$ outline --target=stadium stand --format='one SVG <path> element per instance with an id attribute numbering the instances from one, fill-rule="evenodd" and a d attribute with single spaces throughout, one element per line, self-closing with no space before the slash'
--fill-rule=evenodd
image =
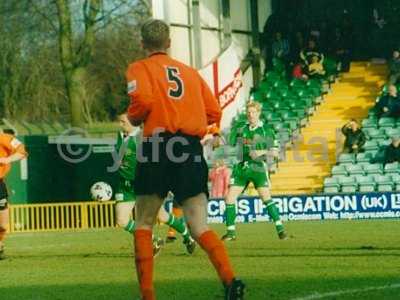
<path id="1" fill-rule="evenodd" d="M 393 137 L 400 137 L 400 122 L 395 118 L 384 117 L 378 118 L 372 106 L 374 102 L 370 101 L 367 107 L 370 108 L 367 115 L 362 121 L 362 129 L 366 134 L 368 139 L 364 147 L 365 152 L 357 154 L 356 156 L 351 158 L 344 154 L 340 155 L 336 165 L 331 169 L 331 176 L 324 179 L 324 192 L 328 193 L 345 192 L 349 192 L 347 181 L 353 180 L 354 184 L 353 191 L 366 192 L 382 192 L 395 191 L 400 188 L 400 171 L 398 162 L 383 164 L 377 159 L 384 147 L 390 144 Z M 385 74 L 385 70 L 383 66 L 371 66 L 375 70 L 377 75 Z M 380 91 L 377 89 L 376 94 L 380 97 L 388 93 L 386 84 Z"/>
<path id="2" fill-rule="evenodd" d="M 337 158 L 340 163 L 336 165 L 336 154 L 341 148 L 337 140 L 341 135 L 339 129 L 347 119 L 352 118 L 360 120 L 367 116 L 369 108 L 373 106 L 386 75 L 386 67 L 382 65 L 370 65 L 366 63 L 357 62 L 352 64 L 350 72 L 342 75 L 339 82 L 332 84 L 332 93 L 324 97 L 324 101 L 318 106 L 314 107 L 315 111 L 309 118 L 307 126 L 303 129 L 299 140 L 286 154 L 286 159 L 279 163 L 279 169 L 272 177 L 272 194 L 297 194 L 321 192 L 323 186 L 324 192 L 348 192 L 357 190 L 359 186 L 352 176 L 363 176 L 363 170 L 360 166 L 354 167 L 357 162 L 357 156 L 353 154 L 342 154 Z M 379 149 L 379 145 L 385 141 L 374 141 L 368 140 L 366 146 L 370 151 L 366 153 L 359 153 L 360 162 L 367 163 L 367 157 L 371 157 Z M 380 128 L 377 119 L 372 118 L 368 121 L 363 121 L 362 125 L 368 124 L 372 128 Z M 325 178 L 333 173 L 335 174 L 333 179 Z M 381 127 L 386 129 L 391 127 Z"/>

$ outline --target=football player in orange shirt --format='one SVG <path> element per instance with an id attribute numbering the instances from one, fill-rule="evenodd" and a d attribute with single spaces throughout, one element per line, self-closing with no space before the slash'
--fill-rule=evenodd
<path id="1" fill-rule="evenodd" d="M 224 286 L 226 300 L 243 299 L 244 285 L 234 274 L 225 246 L 215 233 L 207 225 L 208 170 L 200 140 L 206 133 L 208 124 L 219 123 L 221 118 L 221 108 L 207 85 L 196 70 L 168 56 L 166 52 L 170 46 L 169 27 L 164 21 L 151 19 L 141 27 L 142 44 L 147 53 L 148 57 L 130 65 L 126 74 L 131 105 L 128 109 L 128 116 L 133 124 L 144 123 L 143 140 L 138 158 L 134 187 L 137 197 L 136 208 L 135 259 L 142 300 L 155 300 L 153 281 L 152 232 L 157 213 L 169 191 L 174 194 L 175 201 L 181 206 L 193 237 L 208 255 Z"/>
<path id="2" fill-rule="evenodd" d="M 11 166 L 11 163 L 18 161 L 26 157 L 27 155 L 24 145 L 17 139 L 16 139 L 11 130 L 4 130 L 4 131 L 0 129 L 0 260 L 5 258 L 4 249 L 4 241 L 5 239 L 9 221 L 8 196 L 7 187 L 4 181 L 5 177 L 10 170 Z"/>

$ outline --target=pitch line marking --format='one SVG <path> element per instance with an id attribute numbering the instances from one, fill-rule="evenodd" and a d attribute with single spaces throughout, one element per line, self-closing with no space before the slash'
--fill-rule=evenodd
<path id="1" fill-rule="evenodd" d="M 321 293 L 316 292 L 308 296 L 295 298 L 291 299 L 292 300 L 312 300 L 323 299 L 329 297 L 334 297 L 349 294 L 358 293 L 362 293 L 372 291 L 381 290 L 392 289 L 396 289 L 400 288 L 400 283 L 396 283 L 398 284 L 393 284 L 381 286 L 354 289 L 344 290 L 338 290 L 333 292 Z"/>

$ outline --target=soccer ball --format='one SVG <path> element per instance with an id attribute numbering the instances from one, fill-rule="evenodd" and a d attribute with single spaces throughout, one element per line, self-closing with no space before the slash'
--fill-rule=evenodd
<path id="1" fill-rule="evenodd" d="M 111 199 L 112 197 L 113 192 L 111 187 L 108 183 L 104 182 L 95 182 L 97 183 L 93 184 L 90 190 L 90 193 L 93 200 L 98 201 L 107 201 Z"/>

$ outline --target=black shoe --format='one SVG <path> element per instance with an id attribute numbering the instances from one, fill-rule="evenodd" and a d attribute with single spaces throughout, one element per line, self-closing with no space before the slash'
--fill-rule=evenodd
<path id="1" fill-rule="evenodd" d="M 222 236 L 221 240 L 224 241 L 235 241 L 236 239 L 236 232 L 234 231 L 230 231 L 228 230 L 226 234 Z"/>
<path id="2" fill-rule="evenodd" d="M 190 238 L 185 241 L 184 240 L 184 244 L 187 250 L 188 254 L 193 254 L 195 250 L 196 246 L 196 242 L 191 238 Z"/>
<path id="3" fill-rule="evenodd" d="M 243 300 L 244 298 L 244 294 L 245 286 L 243 282 L 241 280 L 237 279 L 233 279 L 232 283 L 228 286 L 225 286 L 225 300 Z"/>
<path id="4" fill-rule="evenodd" d="M 282 231 L 278 232 L 278 235 L 279 239 L 284 240 L 288 239 L 288 237 L 285 231 Z"/>
<path id="5" fill-rule="evenodd" d="M 166 241 L 166 243 L 171 243 L 175 242 L 177 238 L 175 237 L 177 236 L 167 236 Z"/>

